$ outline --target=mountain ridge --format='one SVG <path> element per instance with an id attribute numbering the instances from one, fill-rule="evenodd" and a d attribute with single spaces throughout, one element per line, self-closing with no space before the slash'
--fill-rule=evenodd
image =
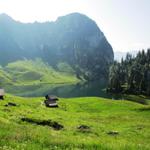
<path id="1" fill-rule="evenodd" d="M 88 80 L 94 80 L 100 77 L 107 76 L 108 67 L 113 61 L 114 57 L 113 50 L 111 46 L 108 42 L 102 31 L 98 27 L 96 23 L 91 19 L 86 16 L 79 13 L 72 13 L 65 16 L 58 17 L 57 21 L 51 22 L 47 22 L 41 23 L 37 22 L 31 23 L 22 23 L 14 20 L 6 14 L 0 15 L 0 22 L 1 26 L 0 33 L 0 51 L 2 55 L 0 57 L 0 64 L 4 65 L 10 62 L 25 58 L 29 59 L 33 59 L 39 57 L 41 58 L 55 68 L 59 62 L 67 62 L 75 71 L 78 77 L 80 78 L 82 77 Z"/>

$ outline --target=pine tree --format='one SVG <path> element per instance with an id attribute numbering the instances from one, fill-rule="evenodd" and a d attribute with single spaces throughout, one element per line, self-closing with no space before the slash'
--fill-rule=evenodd
<path id="1" fill-rule="evenodd" d="M 139 94 L 145 94 L 150 95 L 150 49 L 148 49 L 146 53 L 143 49 L 140 53 L 139 51 L 136 57 L 132 57 L 132 55 L 128 53 L 127 54 L 125 59 L 124 61 L 122 57 L 120 64 L 119 62 L 114 62 L 114 64 L 110 67 L 109 76 L 109 86 L 108 86 L 111 92 L 120 92 L 125 91 L 130 93 Z M 124 88 L 124 89 L 122 88 L 123 86 Z"/>

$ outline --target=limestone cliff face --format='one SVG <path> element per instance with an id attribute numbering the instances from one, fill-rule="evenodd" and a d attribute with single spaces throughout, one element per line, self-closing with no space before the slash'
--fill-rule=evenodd
<path id="1" fill-rule="evenodd" d="M 6 15 L 0 15 L 0 53 L 4 55 L 0 55 L 0 64 L 6 64 L 9 62 L 24 58 L 28 58 L 32 59 L 37 57 L 41 57 L 44 61 L 49 63 L 53 67 L 57 68 L 57 64 L 61 62 L 65 62 L 72 66 L 76 73 L 79 78 L 83 78 L 87 80 L 96 80 L 102 77 L 107 77 L 108 67 L 113 61 L 114 57 L 113 50 L 111 46 L 102 32 L 98 27 L 95 22 L 86 16 L 78 13 L 73 13 L 59 18 L 54 22 L 37 23 L 39 22 L 25 24 L 15 21 Z"/>

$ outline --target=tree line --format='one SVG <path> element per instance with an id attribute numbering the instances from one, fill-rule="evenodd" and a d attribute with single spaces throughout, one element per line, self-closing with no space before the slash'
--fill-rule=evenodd
<path id="1" fill-rule="evenodd" d="M 146 50 L 148 51 L 141 50 L 143 51 L 139 51 L 135 58 L 130 54 L 128 52 L 125 59 L 122 58 L 121 62 L 114 61 L 109 70 L 109 82 L 108 86 L 107 91 L 114 93 L 126 93 L 139 94 L 150 95 L 150 49 Z"/>

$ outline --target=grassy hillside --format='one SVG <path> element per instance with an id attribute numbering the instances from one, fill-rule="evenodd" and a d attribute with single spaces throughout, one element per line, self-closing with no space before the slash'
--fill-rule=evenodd
<path id="1" fill-rule="evenodd" d="M 7 84 L 12 84 L 11 77 L 10 78 L 9 74 L 7 74 L 1 67 L 0 69 L 0 84 L 1 86 Z"/>
<path id="2" fill-rule="evenodd" d="M 73 73 L 69 73 L 65 70 L 60 72 L 59 70 L 54 69 L 48 65 L 44 63 L 39 59 L 35 59 L 37 60 L 26 60 L 14 62 L 9 64 L 5 67 L 0 69 L 0 83 L 3 85 L 9 84 L 22 85 L 28 85 L 46 83 L 56 84 L 61 83 L 68 83 L 77 82 L 79 81 Z"/>
<path id="3" fill-rule="evenodd" d="M 69 150 L 79 150 L 77 149 L 93 150 L 149 150 L 150 146 L 150 105 L 144 105 L 131 102 L 123 100 L 121 101 L 116 101 L 94 97 L 88 98 L 78 98 L 60 99 L 58 103 L 59 103 L 59 108 L 46 108 L 42 103 L 44 98 L 23 98 L 7 95 L 5 100 L 0 102 L 0 149 L 5 150 L 14 150 L 35 150 L 33 149 L 42 150 L 48 150 L 52 149 Z M 55 130 L 52 124 L 56 124 L 63 125 L 64 128 L 60 130 Z M 5 106 L 9 102 L 13 102 L 17 104 L 17 106 Z"/>

